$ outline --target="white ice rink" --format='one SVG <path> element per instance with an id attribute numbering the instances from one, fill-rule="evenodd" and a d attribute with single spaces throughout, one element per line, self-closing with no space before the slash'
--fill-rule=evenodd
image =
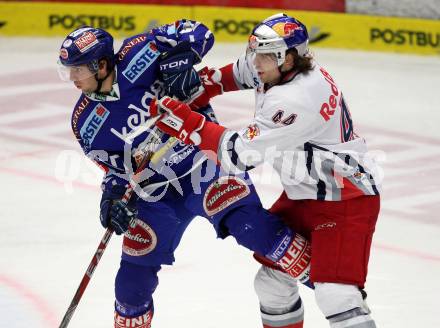
<path id="1" fill-rule="evenodd" d="M 16 328 L 27 327 L 57 327 L 66 310 L 103 233 L 98 217 L 99 176 L 94 166 L 85 160 L 70 131 L 70 114 L 79 92 L 72 86 L 58 81 L 55 66 L 60 40 L 0 38 L 0 279 L 0 327 Z M 355 122 L 355 129 L 368 140 L 370 148 L 380 156 L 384 170 L 384 187 L 382 209 L 373 244 L 367 288 L 370 305 L 379 328 L 440 328 L 440 71 L 440 58 L 334 50 L 314 49 L 318 61 L 328 69 L 343 90 Z M 253 260 L 250 252 L 237 246 L 233 239 L 217 240 L 213 229 L 204 219 L 198 218 L 189 227 L 176 254 L 177 261 L 173 267 L 165 267 L 160 273 L 160 284 L 155 295 L 155 309 L 154 328 L 256 328 L 261 326 L 256 297 L 253 291 L 253 278 L 258 266 Z M 69 327 L 111 327 L 113 312 L 113 281 L 119 262 L 121 238 L 114 236 L 83 297 Z M 244 127 L 253 113 L 253 95 L 247 92 L 219 97 L 212 102 L 222 123 L 233 128 Z M 315 304 L 312 291 L 301 288 L 306 310 L 305 327 L 328 327 Z M 238 56 L 243 47 L 235 45 L 216 45 L 206 61 L 212 65 L 226 64 Z M 258 171 L 254 175 L 265 206 L 270 206 L 281 189 Z"/>

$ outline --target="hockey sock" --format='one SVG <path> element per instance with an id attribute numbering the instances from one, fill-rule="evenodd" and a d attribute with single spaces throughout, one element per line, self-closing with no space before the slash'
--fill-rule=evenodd
<path id="1" fill-rule="evenodd" d="M 264 328 L 302 328 L 303 326 L 304 314 L 304 310 L 301 299 L 299 298 L 292 308 L 286 313 L 278 314 L 268 313 L 264 311 L 274 312 L 272 310 L 268 309 L 261 308 L 261 315 Z"/>
<path id="2" fill-rule="evenodd" d="M 127 317 L 117 312 L 119 311 L 115 311 L 114 324 L 114 328 L 124 328 L 128 327 L 135 328 L 151 328 L 151 323 L 153 315 L 153 311 L 152 309 L 143 314 L 133 317 Z"/>
<path id="3" fill-rule="evenodd" d="M 364 311 L 364 309 L 358 308 L 354 308 L 354 309 L 341 313 L 327 317 L 330 323 L 330 328 L 376 328 L 375 322 L 370 316 L 369 314 Z"/>

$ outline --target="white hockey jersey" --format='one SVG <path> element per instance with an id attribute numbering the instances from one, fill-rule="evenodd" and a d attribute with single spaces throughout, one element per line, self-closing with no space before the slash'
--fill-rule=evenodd
<path id="1" fill-rule="evenodd" d="M 351 117 L 341 91 L 327 71 L 315 63 L 312 71 L 295 75 L 286 76 L 281 83 L 265 90 L 252 63 L 243 54 L 233 67 L 235 81 L 242 88 L 255 88 L 256 106 L 254 121 L 247 128 L 240 131 L 225 131 L 219 147 L 219 160 L 224 168 L 244 170 L 248 170 L 264 162 L 270 163 L 280 176 L 283 187 L 290 199 L 313 199 L 335 201 L 353 198 L 362 195 L 379 195 L 379 187 L 375 179 L 378 168 L 368 153 L 365 141 L 354 133 Z"/>

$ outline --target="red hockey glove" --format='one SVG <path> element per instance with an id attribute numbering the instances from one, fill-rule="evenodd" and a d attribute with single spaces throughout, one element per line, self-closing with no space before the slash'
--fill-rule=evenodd
<path id="1" fill-rule="evenodd" d="M 199 113 L 193 112 L 188 105 L 179 101 L 166 96 L 159 100 L 157 104 L 161 110 L 153 109 L 157 112 L 166 111 L 156 123 L 156 126 L 161 130 L 166 133 L 177 138 L 187 144 L 199 145 L 201 142 L 201 138 L 199 132 L 204 126 L 205 122 L 205 117 Z M 155 103 L 153 107 L 157 106 Z M 150 106 L 150 112 L 151 110 L 151 104 Z"/>
<path id="2" fill-rule="evenodd" d="M 151 101 L 149 107 L 150 118 L 151 117 L 155 117 L 159 115 L 164 113 L 164 111 L 159 107 L 157 98 L 154 97 Z"/>
<path id="3" fill-rule="evenodd" d="M 230 64 L 219 69 L 205 67 L 198 72 L 202 85 L 188 103 L 191 108 L 192 109 L 196 110 L 207 105 L 211 98 L 223 94 L 223 92 L 228 91 L 238 90 L 233 77 L 233 64 Z"/>

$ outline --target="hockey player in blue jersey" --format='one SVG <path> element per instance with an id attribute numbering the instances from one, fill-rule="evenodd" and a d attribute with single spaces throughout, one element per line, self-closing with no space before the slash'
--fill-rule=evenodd
<path id="1" fill-rule="evenodd" d="M 310 249 L 306 240 L 288 228 L 277 217 L 264 210 L 248 175 L 228 175 L 202 154 L 197 147 L 179 143 L 170 145 L 168 137 L 160 135 L 149 129 L 153 109 L 157 110 L 155 99 L 167 94 L 182 100 L 189 99 L 198 89 L 200 81 L 193 65 L 198 63 L 214 44 L 213 36 L 207 27 L 197 22 L 182 19 L 178 21 L 126 39 L 118 52 L 114 54 L 112 36 L 104 30 L 88 27 L 77 28 L 65 38 L 60 49 L 59 72 L 62 79 L 73 82 L 82 93 L 73 111 L 71 121 L 72 129 L 85 154 L 105 170 L 100 207 L 100 219 L 103 227 L 110 227 L 118 234 L 124 234 L 120 267 L 115 280 L 115 327 L 150 327 L 153 314 L 153 294 L 158 284 L 158 273 L 162 265 L 171 265 L 174 261 L 174 253 L 188 224 L 198 215 L 208 218 L 221 239 L 231 234 L 238 243 L 276 263 L 290 263 L 289 273 L 307 282 L 310 257 Z M 136 194 L 126 206 L 121 200 L 139 160 L 137 155 L 152 145 L 160 156 L 144 170 L 144 180 L 135 186 Z M 216 121 L 209 105 L 201 111 L 206 120 Z"/>

